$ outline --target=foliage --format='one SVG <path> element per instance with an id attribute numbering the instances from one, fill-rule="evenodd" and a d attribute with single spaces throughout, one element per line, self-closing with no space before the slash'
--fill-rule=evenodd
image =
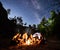
<path id="1" fill-rule="evenodd" d="M 47 24 L 46 26 L 47 22 L 47 21 L 45 17 L 43 17 L 41 22 L 38 26 L 38 31 L 39 29 L 42 34 L 42 35 L 46 35 L 45 34 L 47 30 L 46 27 L 47 29 Z"/>
<path id="2" fill-rule="evenodd" d="M 36 25 L 34 24 L 33 23 L 33 28 L 36 29 Z"/>
<path id="3" fill-rule="evenodd" d="M 12 9 L 7 9 L 7 14 L 10 14 L 11 10 Z"/>
<path id="4" fill-rule="evenodd" d="M 51 13 L 50 19 L 49 17 L 47 21 L 45 17 L 43 17 L 41 22 L 38 26 L 38 30 L 40 30 L 40 32 L 45 36 L 49 36 L 47 37 L 55 35 L 59 38 L 60 34 L 60 21 L 59 23 L 60 19 L 60 14 L 59 10 L 57 14 L 55 11 L 51 11 L 50 15 Z"/>

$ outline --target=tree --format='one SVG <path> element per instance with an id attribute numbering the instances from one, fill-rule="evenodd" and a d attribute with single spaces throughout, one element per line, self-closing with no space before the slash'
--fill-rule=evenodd
<path id="1" fill-rule="evenodd" d="M 43 33 L 44 36 L 48 35 L 50 37 L 51 36 L 55 36 L 59 38 L 60 38 L 60 21 L 59 23 L 60 19 L 60 14 L 59 10 L 57 14 L 56 12 L 52 10 L 50 14 L 51 14 L 50 19 L 49 17 L 47 21 L 45 17 L 43 17 L 41 22 L 38 26 L 38 30 L 39 29 L 41 33 Z"/>
<path id="2" fill-rule="evenodd" d="M 43 17 L 41 22 L 38 26 L 38 31 L 39 29 L 43 36 L 47 35 L 46 34 L 46 30 L 47 26 L 46 28 L 47 24 L 46 26 L 47 22 L 47 21 L 45 17 Z"/>
<path id="3" fill-rule="evenodd" d="M 22 25 L 23 25 L 23 22 L 22 17 L 17 17 L 17 24 Z"/>
<path id="4" fill-rule="evenodd" d="M 59 10 L 57 14 L 55 11 L 51 11 L 51 14 L 50 21 L 52 21 L 50 25 L 49 24 L 51 31 L 52 35 L 51 33 L 52 37 L 53 35 L 58 37 L 59 39 L 60 35 L 59 32 L 60 34 L 60 21 L 59 23 L 60 19 L 60 14 Z"/>
<path id="5" fill-rule="evenodd" d="M 34 24 L 33 23 L 33 28 L 36 29 L 36 25 Z"/>
<path id="6" fill-rule="evenodd" d="M 11 10 L 12 9 L 7 9 L 7 13 L 10 14 Z"/>
<path id="7" fill-rule="evenodd" d="M 42 19 L 41 24 L 45 26 L 45 25 L 47 21 L 45 17 L 45 15 Z"/>

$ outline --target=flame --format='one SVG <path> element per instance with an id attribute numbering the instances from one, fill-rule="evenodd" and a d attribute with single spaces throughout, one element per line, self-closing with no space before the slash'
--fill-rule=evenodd
<path id="1" fill-rule="evenodd" d="M 30 40 L 27 40 L 26 43 L 28 45 L 30 45 Z"/>
<path id="2" fill-rule="evenodd" d="M 27 40 L 28 36 L 26 32 L 25 34 L 23 34 L 22 38 L 26 40 Z"/>
<path id="3" fill-rule="evenodd" d="M 28 33 L 24 33 L 21 37 L 21 34 L 17 33 L 19 34 L 17 34 L 11 39 L 14 40 L 17 42 L 19 41 L 18 45 L 17 43 L 18 46 L 29 45 L 35 45 L 40 43 L 42 41 L 40 39 L 33 37 L 32 33 L 29 37 L 27 34 Z"/>

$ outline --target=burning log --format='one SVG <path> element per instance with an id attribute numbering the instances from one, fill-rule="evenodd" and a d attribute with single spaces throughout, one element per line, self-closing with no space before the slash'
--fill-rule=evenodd
<path id="1" fill-rule="evenodd" d="M 12 38 L 12 41 L 15 41 L 18 46 L 27 46 L 32 45 L 36 45 L 40 44 L 41 41 L 40 36 L 39 34 L 39 38 L 37 38 L 33 35 L 32 34 L 29 36 L 28 37 L 27 33 L 25 33 L 22 35 L 18 33 Z"/>

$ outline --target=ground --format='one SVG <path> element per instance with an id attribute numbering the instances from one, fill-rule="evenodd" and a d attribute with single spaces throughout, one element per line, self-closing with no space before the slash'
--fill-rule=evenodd
<path id="1" fill-rule="evenodd" d="M 17 45 L 15 46 L 11 46 L 10 44 L 10 40 L 6 39 L 0 39 L 0 50 L 60 50 L 60 41 L 50 40 L 48 40 L 46 44 L 40 45 L 41 44 L 34 46 L 24 46 L 18 47 Z"/>

